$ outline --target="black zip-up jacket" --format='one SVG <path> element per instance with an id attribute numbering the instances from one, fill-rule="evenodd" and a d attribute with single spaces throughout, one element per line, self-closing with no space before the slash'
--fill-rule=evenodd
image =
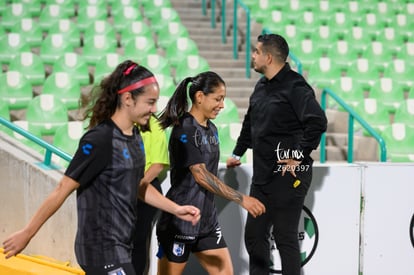
<path id="1" fill-rule="evenodd" d="M 291 158 L 301 160 L 302 164 L 311 163 L 310 153 L 318 147 L 321 136 L 327 127 L 327 120 L 325 114 L 316 99 L 312 88 L 301 75 L 291 69 L 287 62 L 284 67 L 270 80 L 264 77 L 258 81 L 250 98 L 249 107 L 244 119 L 242 129 L 233 153 L 241 157 L 249 147 L 253 150 L 253 183 L 259 185 L 269 183 L 272 179 L 278 160 Z"/>

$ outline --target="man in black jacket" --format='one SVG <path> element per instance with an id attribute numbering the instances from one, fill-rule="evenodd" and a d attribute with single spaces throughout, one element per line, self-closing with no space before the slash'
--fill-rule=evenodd
<path id="1" fill-rule="evenodd" d="M 247 218 L 245 230 L 245 244 L 249 254 L 250 268 L 250 274 L 260 275 L 269 274 L 270 259 L 269 230 L 273 225 L 273 235 L 281 257 L 283 275 L 300 275 L 301 262 L 298 238 L 298 226 L 304 200 L 312 180 L 312 167 L 313 161 L 309 154 L 318 146 L 322 134 L 326 131 L 327 121 L 325 114 L 316 99 L 312 88 L 301 75 L 291 69 L 287 61 L 289 50 L 288 44 L 282 36 L 275 34 L 266 34 L 258 36 L 258 41 L 252 57 L 254 70 L 264 75 L 257 83 L 253 93 L 250 98 L 249 107 L 244 119 L 242 129 L 232 156 L 227 161 L 227 167 L 234 167 L 240 165 L 240 158 L 249 147 L 253 151 L 253 174 L 250 195 L 257 198 L 266 205 L 267 212 L 261 216 L 253 218 L 250 214 Z"/>

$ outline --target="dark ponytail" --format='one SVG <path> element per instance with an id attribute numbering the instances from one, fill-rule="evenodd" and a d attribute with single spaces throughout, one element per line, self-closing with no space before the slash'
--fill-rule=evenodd
<path id="1" fill-rule="evenodd" d="M 188 77 L 180 82 L 171 98 L 169 100 L 165 108 L 161 113 L 159 117 L 161 128 L 165 129 L 172 125 L 178 125 L 180 117 L 186 112 L 187 112 L 189 107 L 187 95 L 187 87 L 190 82 L 194 79 L 192 77 Z"/>

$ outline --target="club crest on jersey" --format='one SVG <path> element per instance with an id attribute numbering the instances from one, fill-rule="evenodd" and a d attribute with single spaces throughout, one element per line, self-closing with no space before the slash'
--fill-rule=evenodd
<path id="1" fill-rule="evenodd" d="M 185 245 L 184 243 L 174 242 L 173 247 L 173 251 L 172 251 L 174 255 L 179 257 L 183 255 L 184 253 Z"/>

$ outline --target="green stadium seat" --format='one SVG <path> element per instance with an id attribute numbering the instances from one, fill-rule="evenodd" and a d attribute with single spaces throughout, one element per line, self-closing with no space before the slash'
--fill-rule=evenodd
<path id="1" fill-rule="evenodd" d="M 157 38 L 157 43 L 158 47 L 160 47 L 164 49 L 166 49 L 179 38 L 182 37 L 189 37 L 189 34 L 187 29 L 183 24 L 181 21 L 174 21 L 172 22 L 168 22 L 168 24 L 158 31 Z"/>
<path id="2" fill-rule="evenodd" d="M 264 23 L 265 19 L 269 17 L 269 13 L 276 8 L 277 8 L 275 1 L 256 1 L 250 4 L 251 15 L 253 19 L 259 23 Z"/>
<path id="3" fill-rule="evenodd" d="M 65 41 L 68 41 L 73 48 L 76 48 L 81 46 L 81 33 L 76 24 L 70 19 L 66 19 L 62 18 L 64 19 L 60 19 L 47 31 L 48 35 L 59 34 L 63 36 Z"/>
<path id="4" fill-rule="evenodd" d="M 58 59 L 53 65 L 53 73 L 59 72 L 63 72 L 70 73 L 73 78 L 78 81 L 80 85 L 85 86 L 91 83 L 91 77 L 89 71 L 88 65 L 81 55 L 73 52 L 65 53 L 60 57 Z"/>
<path id="5" fill-rule="evenodd" d="M 85 37 L 84 42 L 82 49 L 82 56 L 86 63 L 90 66 L 95 66 L 97 62 L 101 59 L 101 57 L 109 53 L 113 53 L 117 51 L 117 46 L 116 37 L 99 34 L 92 35 L 94 36 Z"/>
<path id="6" fill-rule="evenodd" d="M 338 78 L 338 80 L 333 83 L 331 87 L 334 92 L 338 95 L 349 105 L 353 107 L 356 107 L 362 103 L 365 97 L 365 91 L 363 87 L 357 80 L 352 77 L 347 76 L 343 76 Z M 337 105 L 332 102 L 328 106 Z"/>
<path id="7" fill-rule="evenodd" d="M 149 54 L 145 56 L 142 56 L 144 57 L 138 59 L 139 63 L 148 68 L 151 72 L 159 74 L 170 75 L 171 75 L 171 71 L 170 66 L 167 59 L 161 55 L 159 54 Z"/>
<path id="8" fill-rule="evenodd" d="M 199 55 L 197 54 L 187 54 L 189 55 L 183 57 L 184 60 L 176 65 L 175 76 L 174 74 L 175 83 L 178 83 L 177 84 L 187 77 L 193 75 L 210 70 L 210 65 L 209 65 L 207 60 Z"/>
<path id="9" fill-rule="evenodd" d="M 398 108 L 404 98 L 405 87 L 391 78 L 387 77 L 383 77 L 376 81 L 369 93 L 369 98 L 375 98 L 382 101 L 388 111 L 394 113 Z"/>
<path id="10" fill-rule="evenodd" d="M 108 18 L 108 12 L 107 7 L 105 1 L 102 1 L 94 5 L 89 4 L 87 1 L 80 1 L 80 3 L 76 19 L 76 23 L 80 31 L 83 32 L 87 29 L 91 22 L 98 20 L 107 20 Z"/>
<path id="11" fill-rule="evenodd" d="M 381 101 L 374 98 L 365 98 L 357 106 L 355 110 L 368 124 L 378 132 L 382 132 L 387 126 L 391 125 L 391 117 L 389 112 Z M 370 134 L 364 129 L 363 133 L 366 137 Z"/>
<path id="12" fill-rule="evenodd" d="M 42 0 L 13 0 L 7 2 L 17 3 L 21 3 L 27 8 L 30 15 L 30 17 L 34 18 L 39 16 L 42 8 Z M 3 7 L 1 8 L 5 8 L 7 7 L 6 5 L 2 5 Z"/>
<path id="13" fill-rule="evenodd" d="M 53 72 L 44 82 L 41 95 L 52 95 L 56 98 L 60 100 L 65 106 L 67 110 L 74 110 L 80 108 L 81 91 L 79 82 L 73 77 L 71 73 L 67 72 Z"/>
<path id="14" fill-rule="evenodd" d="M 365 89 L 368 89 L 373 86 L 374 83 L 379 79 L 380 75 L 380 71 L 376 68 L 374 64 L 371 63 L 369 59 L 360 57 L 362 58 L 357 59 L 350 64 L 347 69 L 346 75 L 351 77 L 358 81 Z"/>
<path id="15" fill-rule="evenodd" d="M 360 51 L 359 51 L 352 46 L 352 42 L 348 42 L 347 40 L 342 39 L 338 39 L 331 44 L 331 48 L 329 49 L 328 50 L 327 56 L 330 57 L 335 64 L 342 67 L 347 67 L 351 65 L 353 61 L 360 57 Z"/>
<path id="16" fill-rule="evenodd" d="M 40 1 L 45 2 L 45 6 L 52 5 L 59 5 L 60 8 L 67 16 L 72 17 L 76 15 L 76 5 L 81 1 L 75 0 L 37 0 Z"/>
<path id="17" fill-rule="evenodd" d="M 325 49 L 329 50 L 332 46 L 334 44 L 339 40 L 339 38 L 337 34 L 329 24 L 329 20 L 318 20 L 320 21 L 318 27 L 317 25 L 315 29 L 315 33 L 314 37 L 318 42 L 318 46 Z"/>
<path id="18" fill-rule="evenodd" d="M 308 81 L 313 85 L 321 89 L 327 87 L 331 88 L 335 83 L 343 74 L 343 68 L 335 63 L 333 59 L 329 57 L 321 57 L 317 59 L 316 58 L 315 62 L 309 69 L 307 77 Z"/>
<path id="19" fill-rule="evenodd" d="M 58 98 L 51 94 L 40 94 L 32 99 L 29 103 L 26 110 L 26 119 L 29 125 L 29 128 L 40 132 L 42 136 L 53 136 L 57 128 L 68 123 L 68 112 L 65 106 Z"/>
<path id="20" fill-rule="evenodd" d="M 125 26 L 120 31 L 121 41 L 120 39 L 121 46 L 125 46 L 130 40 L 133 40 L 135 36 L 145 36 L 149 38 L 152 38 L 152 33 L 151 29 L 147 23 L 143 20 L 138 20 L 131 22 Z"/>
<path id="21" fill-rule="evenodd" d="M 384 76 L 392 78 L 395 81 L 402 84 L 403 85 L 408 87 L 412 87 L 414 84 L 414 78 L 413 80 L 414 72 L 414 64 L 410 64 L 408 59 L 394 59 L 389 65 L 387 68 L 384 72 Z"/>
<path id="22" fill-rule="evenodd" d="M 132 6 L 125 6 L 119 5 L 123 7 L 122 8 L 117 10 L 112 14 L 113 18 L 113 25 L 116 31 L 120 32 L 127 25 L 137 21 L 143 20 L 143 17 L 140 11 L 136 5 Z"/>
<path id="23" fill-rule="evenodd" d="M 398 123 L 403 123 L 411 127 L 414 127 L 414 99 L 412 98 L 409 98 L 402 100 L 398 108 L 395 112 L 393 120 L 393 122 Z"/>
<path id="24" fill-rule="evenodd" d="M 74 52 L 74 48 L 71 43 L 67 43 L 66 37 L 63 34 L 55 33 L 54 34 L 50 34 L 46 36 L 42 43 L 40 47 L 40 55 L 45 65 L 52 65 L 62 56 L 66 53 L 70 52 Z"/>
<path id="25" fill-rule="evenodd" d="M 173 94 L 176 88 L 173 77 L 170 75 L 160 74 L 158 73 L 154 73 L 155 76 L 159 85 L 160 91 L 160 96 L 164 96 L 171 97 Z"/>
<path id="26" fill-rule="evenodd" d="M 25 41 L 29 44 L 30 48 L 36 48 L 40 46 L 42 42 L 43 38 L 43 32 L 39 25 L 34 19 L 30 18 L 22 18 L 21 20 L 17 22 L 18 23 L 13 26 L 12 25 L 11 32 L 14 33 L 18 33 L 22 35 L 25 39 Z"/>
<path id="27" fill-rule="evenodd" d="M 69 121 L 68 124 L 57 128 L 53 137 L 53 145 L 63 151 L 72 156 L 74 155 L 78 147 L 80 139 L 85 132 L 84 125 L 83 121 Z M 52 161 L 60 166 L 67 167 L 69 163 L 53 153 L 52 157 Z"/>
<path id="28" fill-rule="evenodd" d="M 31 52 L 22 52 L 15 56 L 10 62 L 8 69 L 10 71 L 19 71 L 25 76 L 32 86 L 38 86 L 42 85 L 45 79 L 46 75 L 45 67 L 42 60 L 40 56 Z"/>
<path id="29" fill-rule="evenodd" d="M 123 61 L 124 61 L 124 57 L 117 53 L 109 53 L 104 55 L 97 61 L 93 77 L 93 83 L 96 84 L 100 83 L 100 82 L 104 77 L 113 72 L 117 65 Z"/>
<path id="30" fill-rule="evenodd" d="M 33 97 L 33 91 L 32 86 L 22 72 L 16 71 L 8 71 L 0 74 L 0 98 L 5 101 L 6 101 L 10 110 L 18 110 L 25 109 L 30 101 Z"/>
<path id="31" fill-rule="evenodd" d="M 219 140 L 220 154 L 220 162 L 225 163 L 227 159 L 231 156 L 234 148 L 236 144 L 238 136 L 240 132 L 242 125 L 241 123 L 219 124 L 217 127 L 215 118 L 212 122 L 216 124 L 218 131 Z M 247 151 L 246 154 L 239 160 L 243 163 L 247 163 L 248 153 Z"/>
<path id="32" fill-rule="evenodd" d="M 149 37 L 145 35 L 136 35 L 133 40 L 128 41 L 124 46 L 124 50 L 123 54 L 127 59 L 136 60 L 141 56 L 144 56 L 150 54 L 157 54 L 157 48 L 154 41 L 152 37 Z"/>
<path id="33" fill-rule="evenodd" d="M 378 36 L 377 34 L 376 40 L 382 43 L 386 49 L 395 55 L 401 50 L 405 42 L 405 38 L 403 36 L 398 33 L 396 28 L 388 26 L 387 25 L 384 29 L 380 30 Z"/>
<path id="34" fill-rule="evenodd" d="M 369 43 L 375 39 L 375 35 L 374 37 L 373 35 L 368 33 L 363 27 L 359 26 L 352 26 L 349 32 L 344 36 L 344 40 L 347 40 L 353 48 L 359 52 L 360 52 L 364 51 Z"/>
<path id="35" fill-rule="evenodd" d="M 180 17 L 177 11 L 172 7 L 160 7 L 158 15 L 151 18 L 151 27 L 156 33 L 161 29 L 165 27 L 168 22 L 176 22 L 180 21 Z"/>
<path id="36" fill-rule="evenodd" d="M 392 162 L 414 162 L 414 129 L 402 123 L 394 123 L 388 126 L 383 130 L 381 134 L 384 139 L 386 143 L 387 153 L 387 158 Z"/>
<path id="37" fill-rule="evenodd" d="M 22 52 L 29 52 L 32 50 L 31 49 L 25 38 L 25 36 L 19 33 L 12 33 L 10 32 L 0 38 L 0 62 L 4 65 L 8 65 L 12 59 L 18 55 Z"/>
<path id="38" fill-rule="evenodd" d="M 144 16 L 150 20 L 154 17 L 158 15 L 159 10 L 164 7 L 172 7 L 171 1 L 169 0 L 142 0 L 141 2 L 140 0 L 143 9 L 144 15 Z"/>
<path id="39" fill-rule="evenodd" d="M 189 37 L 180 37 L 173 43 L 166 50 L 166 57 L 169 61 L 170 65 L 176 69 L 177 65 L 189 55 L 198 55 L 199 53 L 198 47 L 195 41 L 193 40 Z"/>
<path id="40" fill-rule="evenodd" d="M 215 125 L 221 125 L 223 124 L 228 125 L 232 123 L 239 123 L 241 122 L 239 116 L 237 105 L 234 102 L 234 101 L 227 97 L 224 100 L 224 107 L 213 121 Z"/>
<path id="41" fill-rule="evenodd" d="M 38 23 L 43 32 L 48 32 L 48 30 L 58 23 L 59 20 L 64 19 L 71 19 L 69 18 L 75 14 L 70 14 L 58 4 L 50 4 L 46 6 L 42 9 L 42 10 L 38 20 Z"/>
<path id="42" fill-rule="evenodd" d="M 5 30 L 10 31 L 14 25 L 18 24 L 22 18 L 31 18 L 30 9 L 29 11 L 29 6 L 24 4 L 25 3 L 12 3 L 6 6 L 3 2 L 2 6 L 5 6 L 2 15 L 1 19 L 0 24 Z"/>
<path id="43" fill-rule="evenodd" d="M 83 40 L 87 40 L 88 38 L 98 34 L 99 35 L 104 35 L 113 38 L 116 42 L 116 31 L 113 25 L 108 22 L 108 20 L 105 20 L 101 19 L 99 20 L 95 20 L 90 23 L 83 33 Z"/>
<path id="44" fill-rule="evenodd" d="M 372 41 L 362 53 L 362 57 L 367 58 L 373 66 L 375 66 L 376 70 L 380 71 L 382 74 L 388 66 L 388 65 L 393 59 L 393 52 L 387 48 L 385 44 L 379 41 Z"/>
<path id="45" fill-rule="evenodd" d="M 309 33 L 310 34 L 302 34 L 301 33 L 302 37 L 297 37 L 297 43 L 296 47 L 292 49 L 299 60 L 302 64 L 303 69 L 307 71 L 315 62 L 319 58 L 325 56 L 327 52 L 326 48 L 319 47 L 318 44 L 317 39 Z"/>

